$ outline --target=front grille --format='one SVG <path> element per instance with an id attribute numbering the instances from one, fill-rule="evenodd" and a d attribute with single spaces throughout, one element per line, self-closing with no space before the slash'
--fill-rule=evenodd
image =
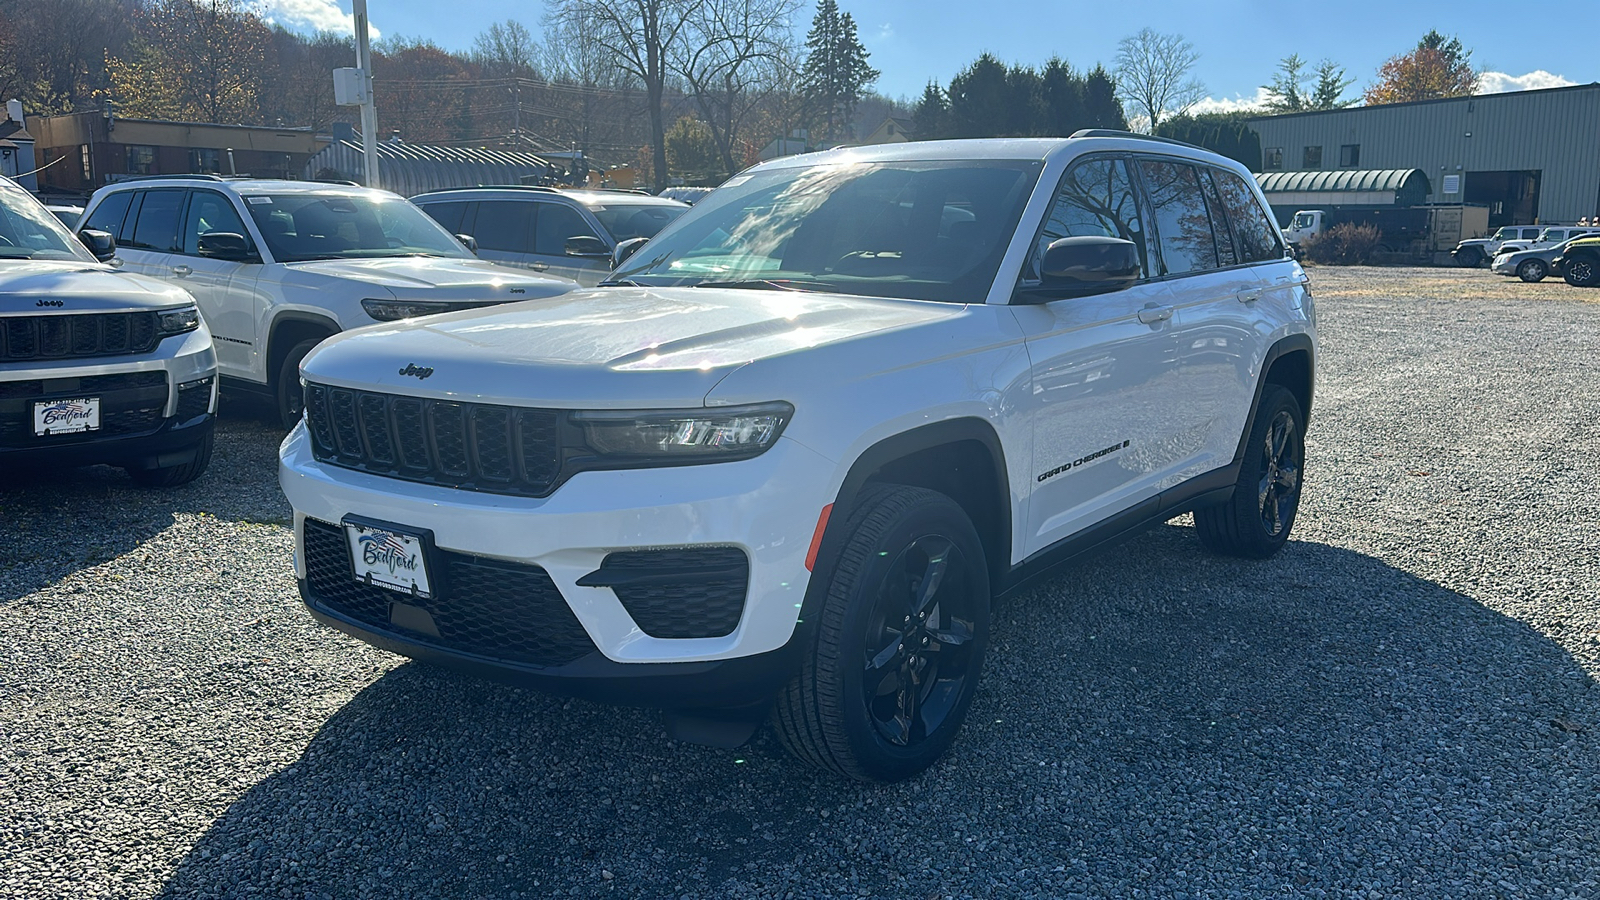
<path id="1" fill-rule="evenodd" d="M 0 317 L 0 362 L 85 358 L 146 353 L 154 349 L 159 340 L 156 312 L 128 312 L 122 313 L 34 315 Z"/>
<path id="2" fill-rule="evenodd" d="M 320 461 L 375 474 L 438 485 L 514 495 L 544 496 L 554 489 L 560 470 L 557 411 L 415 398 L 312 384 L 306 389 L 306 408 L 315 457 Z"/>
<path id="3" fill-rule="evenodd" d="M 305 563 L 310 594 L 319 603 L 376 631 L 403 634 L 409 640 L 490 659 L 535 666 L 554 666 L 570 663 L 596 648 L 545 570 L 538 566 L 510 563 L 441 550 L 430 559 L 430 576 L 435 580 L 435 597 L 427 600 L 415 599 L 384 588 L 363 584 L 354 579 L 348 541 L 341 526 L 305 519 Z M 397 602 L 426 608 L 438 630 L 438 636 L 406 632 L 391 620 L 391 604 Z"/>
<path id="4" fill-rule="evenodd" d="M 136 436 L 154 431 L 162 424 L 168 396 L 167 376 L 162 370 L 64 378 L 0 381 L 0 448 L 36 448 L 110 437 Z M 44 400 L 85 398 L 99 397 L 101 410 L 99 430 L 69 435 L 33 435 L 33 403 Z"/>
<path id="5" fill-rule="evenodd" d="M 709 547 L 667 550 L 614 552 L 606 556 L 600 573 L 612 582 L 612 590 L 641 630 L 655 638 L 700 638 L 725 636 L 733 632 L 741 618 L 747 593 L 748 561 L 744 551 L 735 547 Z M 630 583 L 629 575 L 648 576 Z"/>

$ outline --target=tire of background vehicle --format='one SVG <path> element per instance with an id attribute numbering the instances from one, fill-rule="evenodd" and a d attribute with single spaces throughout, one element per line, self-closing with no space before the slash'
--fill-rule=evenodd
<path id="1" fill-rule="evenodd" d="M 1484 256 L 1481 252 L 1474 248 L 1470 248 L 1461 252 L 1457 257 L 1457 263 L 1463 267 L 1474 268 L 1482 264 L 1484 260 Z"/>
<path id="2" fill-rule="evenodd" d="M 303 393 L 299 380 L 299 367 L 304 358 L 323 338 L 304 340 L 293 346 L 287 355 L 275 378 L 275 406 L 281 426 L 291 430 L 301 417 L 303 406 Z"/>
<path id="3" fill-rule="evenodd" d="M 1529 283 L 1535 283 L 1543 280 L 1548 273 L 1548 265 L 1540 259 L 1529 259 L 1520 264 L 1517 269 L 1517 275 L 1523 281 Z"/>
<path id="4" fill-rule="evenodd" d="M 830 571 L 815 573 L 826 580 L 826 594 L 809 651 L 800 670 L 780 694 L 772 716 L 775 731 L 788 750 L 802 761 L 863 781 L 889 783 L 911 777 L 936 762 L 954 742 L 976 690 L 989 630 L 990 589 L 982 544 L 967 514 L 949 497 L 927 489 L 882 484 L 868 490 L 841 526 L 845 541 Z"/>
<path id="5" fill-rule="evenodd" d="M 1272 556 L 1287 542 L 1298 509 L 1304 468 L 1304 417 L 1295 394 L 1280 385 L 1267 384 L 1245 446 L 1245 454 L 1231 501 L 1193 511 L 1198 536 L 1205 547 L 1218 554 L 1258 559 Z"/>
<path id="6" fill-rule="evenodd" d="M 207 469 L 213 452 L 214 434 L 208 430 L 200 443 L 195 457 L 189 462 L 174 466 L 158 468 L 130 468 L 126 470 L 133 481 L 143 487 L 160 488 L 174 487 L 189 483 L 199 477 Z"/>
<path id="7" fill-rule="evenodd" d="M 1568 259 L 1564 266 L 1563 277 L 1568 284 L 1580 287 L 1591 287 L 1600 285 L 1600 261 L 1587 255 Z"/>

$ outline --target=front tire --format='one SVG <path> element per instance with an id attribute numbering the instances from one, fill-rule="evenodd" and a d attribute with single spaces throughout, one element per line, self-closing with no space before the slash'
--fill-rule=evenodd
<path id="1" fill-rule="evenodd" d="M 1523 281 L 1529 283 L 1535 283 L 1543 280 L 1548 273 L 1548 267 L 1546 263 L 1537 259 L 1529 259 L 1520 264 L 1517 269 L 1517 275 Z"/>
<path id="2" fill-rule="evenodd" d="M 889 783 L 913 776 L 936 762 L 954 742 L 975 693 L 989 630 L 990 587 L 982 544 L 967 514 L 948 496 L 921 488 L 885 484 L 869 491 L 842 525 L 844 545 L 828 571 L 815 573 L 827 586 L 811 649 L 799 672 L 781 692 L 773 716 L 775 731 L 788 750 L 802 761 L 863 781 Z"/>
<path id="3" fill-rule="evenodd" d="M 303 414 L 304 396 L 299 379 L 300 362 L 325 338 L 316 338 L 303 341 L 293 346 L 289 351 L 278 371 L 275 381 L 275 407 L 281 426 L 287 430 L 294 428 Z"/>
<path id="4" fill-rule="evenodd" d="M 1275 383 L 1265 387 L 1245 448 L 1245 453 L 1231 500 L 1193 511 L 1197 532 L 1204 547 L 1222 555 L 1261 559 L 1272 556 L 1287 542 L 1298 509 L 1304 468 L 1304 418 L 1299 402 L 1291 391 Z"/>
<path id="5" fill-rule="evenodd" d="M 1463 267 L 1475 268 L 1481 265 L 1484 261 L 1484 254 L 1475 248 L 1470 248 L 1460 252 L 1456 257 L 1459 265 Z"/>
<path id="6" fill-rule="evenodd" d="M 1563 277 L 1568 284 L 1579 287 L 1589 287 L 1600 286 L 1600 262 L 1593 257 L 1587 256 L 1568 259 L 1564 267 Z"/>
<path id="7" fill-rule="evenodd" d="M 126 470 L 131 479 L 139 486 L 153 488 L 167 488 L 180 486 L 196 480 L 207 468 L 213 453 L 214 435 L 207 425 L 208 430 L 199 444 L 195 456 L 188 462 L 173 466 L 157 468 L 139 468 L 131 467 Z"/>

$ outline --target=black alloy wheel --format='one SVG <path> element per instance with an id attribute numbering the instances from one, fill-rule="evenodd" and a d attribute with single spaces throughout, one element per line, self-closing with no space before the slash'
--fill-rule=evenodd
<path id="1" fill-rule="evenodd" d="M 1535 283 L 1544 279 L 1548 272 L 1548 265 L 1541 259 L 1529 259 L 1518 265 L 1517 274 L 1522 281 L 1529 283 Z"/>
<path id="2" fill-rule="evenodd" d="M 1568 259 L 1564 267 L 1564 278 L 1570 286 L 1589 287 L 1600 285 L 1600 265 L 1595 258 L 1585 255 Z"/>
<path id="3" fill-rule="evenodd" d="M 1298 437 L 1296 419 L 1287 409 L 1280 409 L 1269 424 L 1265 438 L 1261 446 L 1260 477 L 1258 484 L 1259 509 L 1262 526 L 1268 536 L 1277 537 L 1285 532 L 1298 506 L 1303 462 L 1303 445 Z"/>
<path id="4" fill-rule="evenodd" d="M 1274 555 L 1288 540 L 1301 498 L 1305 465 L 1304 418 L 1296 395 L 1279 384 L 1266 384 L 1249 433 L 1231 498 L 1222 503 L 1193 510 L 1196 530 L 1203 545 L 1214 553 L 1260 559 Z"/>

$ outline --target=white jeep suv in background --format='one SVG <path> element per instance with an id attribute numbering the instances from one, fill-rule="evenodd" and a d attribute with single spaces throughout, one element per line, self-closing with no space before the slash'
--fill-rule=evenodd
<path id="1" fill-rule="evenodd" d="M 168 487 L 193 480 L 206 470 L 212 451 L 217 365 L 212 343 L 192 298 L 180 288 L 117 271 L 95 258 L 110 259 L 115 249 L 109 234 L 89 232 L 82 239 L 96 246 L 95 256 L 48 210 L 10 180 L 0 177 L 0 472 L 94 464 L 122 465 L 137 483 Z"/>
<path id="2" fill-rule="evenodd" d="M 771 161 L 732 178 L 623 262 L 606 285 L 553 300 L 443 316 L 328 340 L 303 362 L 308 415 L 281 446 L 281 484 L 295 511 L 295 567 L 305 601 L 317 619 L 394 652 L 557 690 L 664 708 L 675 736 L 735 745 L 769 717 L 786 746 L 806 761 L 867 781 L 907 778 L 948 749 L 972 700 L 990 630 L 990 601 L 1080 553 L 1192 509 L 1201 543 L 1218 552 L 1266 558 L 1286 543 L 1298 506 L 1314 365 L 1312 300 L 1249 172 L 1234 162 L 1192 146 L 1115 132 L 1081 132 L 1072 138 L 927 142 L 844 149 Z"/>
<path id="3" fill-rule="evenodd" d="M 557 295 L 578 287 L 574 281 L 501 267 L 475 258 L 458 239 L 405 200 L 389 192 L 325 183 L 190 176 L 151 176 L 102 188 L 92 197 L 80 227 L 114 234 L 125 270 L 166 280 L 193 294 L 215 339 L 221 374 L 227 385 L 266 394 L 274 401 L 286 428 L 299 418 L 301 394 L 297 373 L 300 360 L 321 340 L 342 330 L 444 311 Z"/>

